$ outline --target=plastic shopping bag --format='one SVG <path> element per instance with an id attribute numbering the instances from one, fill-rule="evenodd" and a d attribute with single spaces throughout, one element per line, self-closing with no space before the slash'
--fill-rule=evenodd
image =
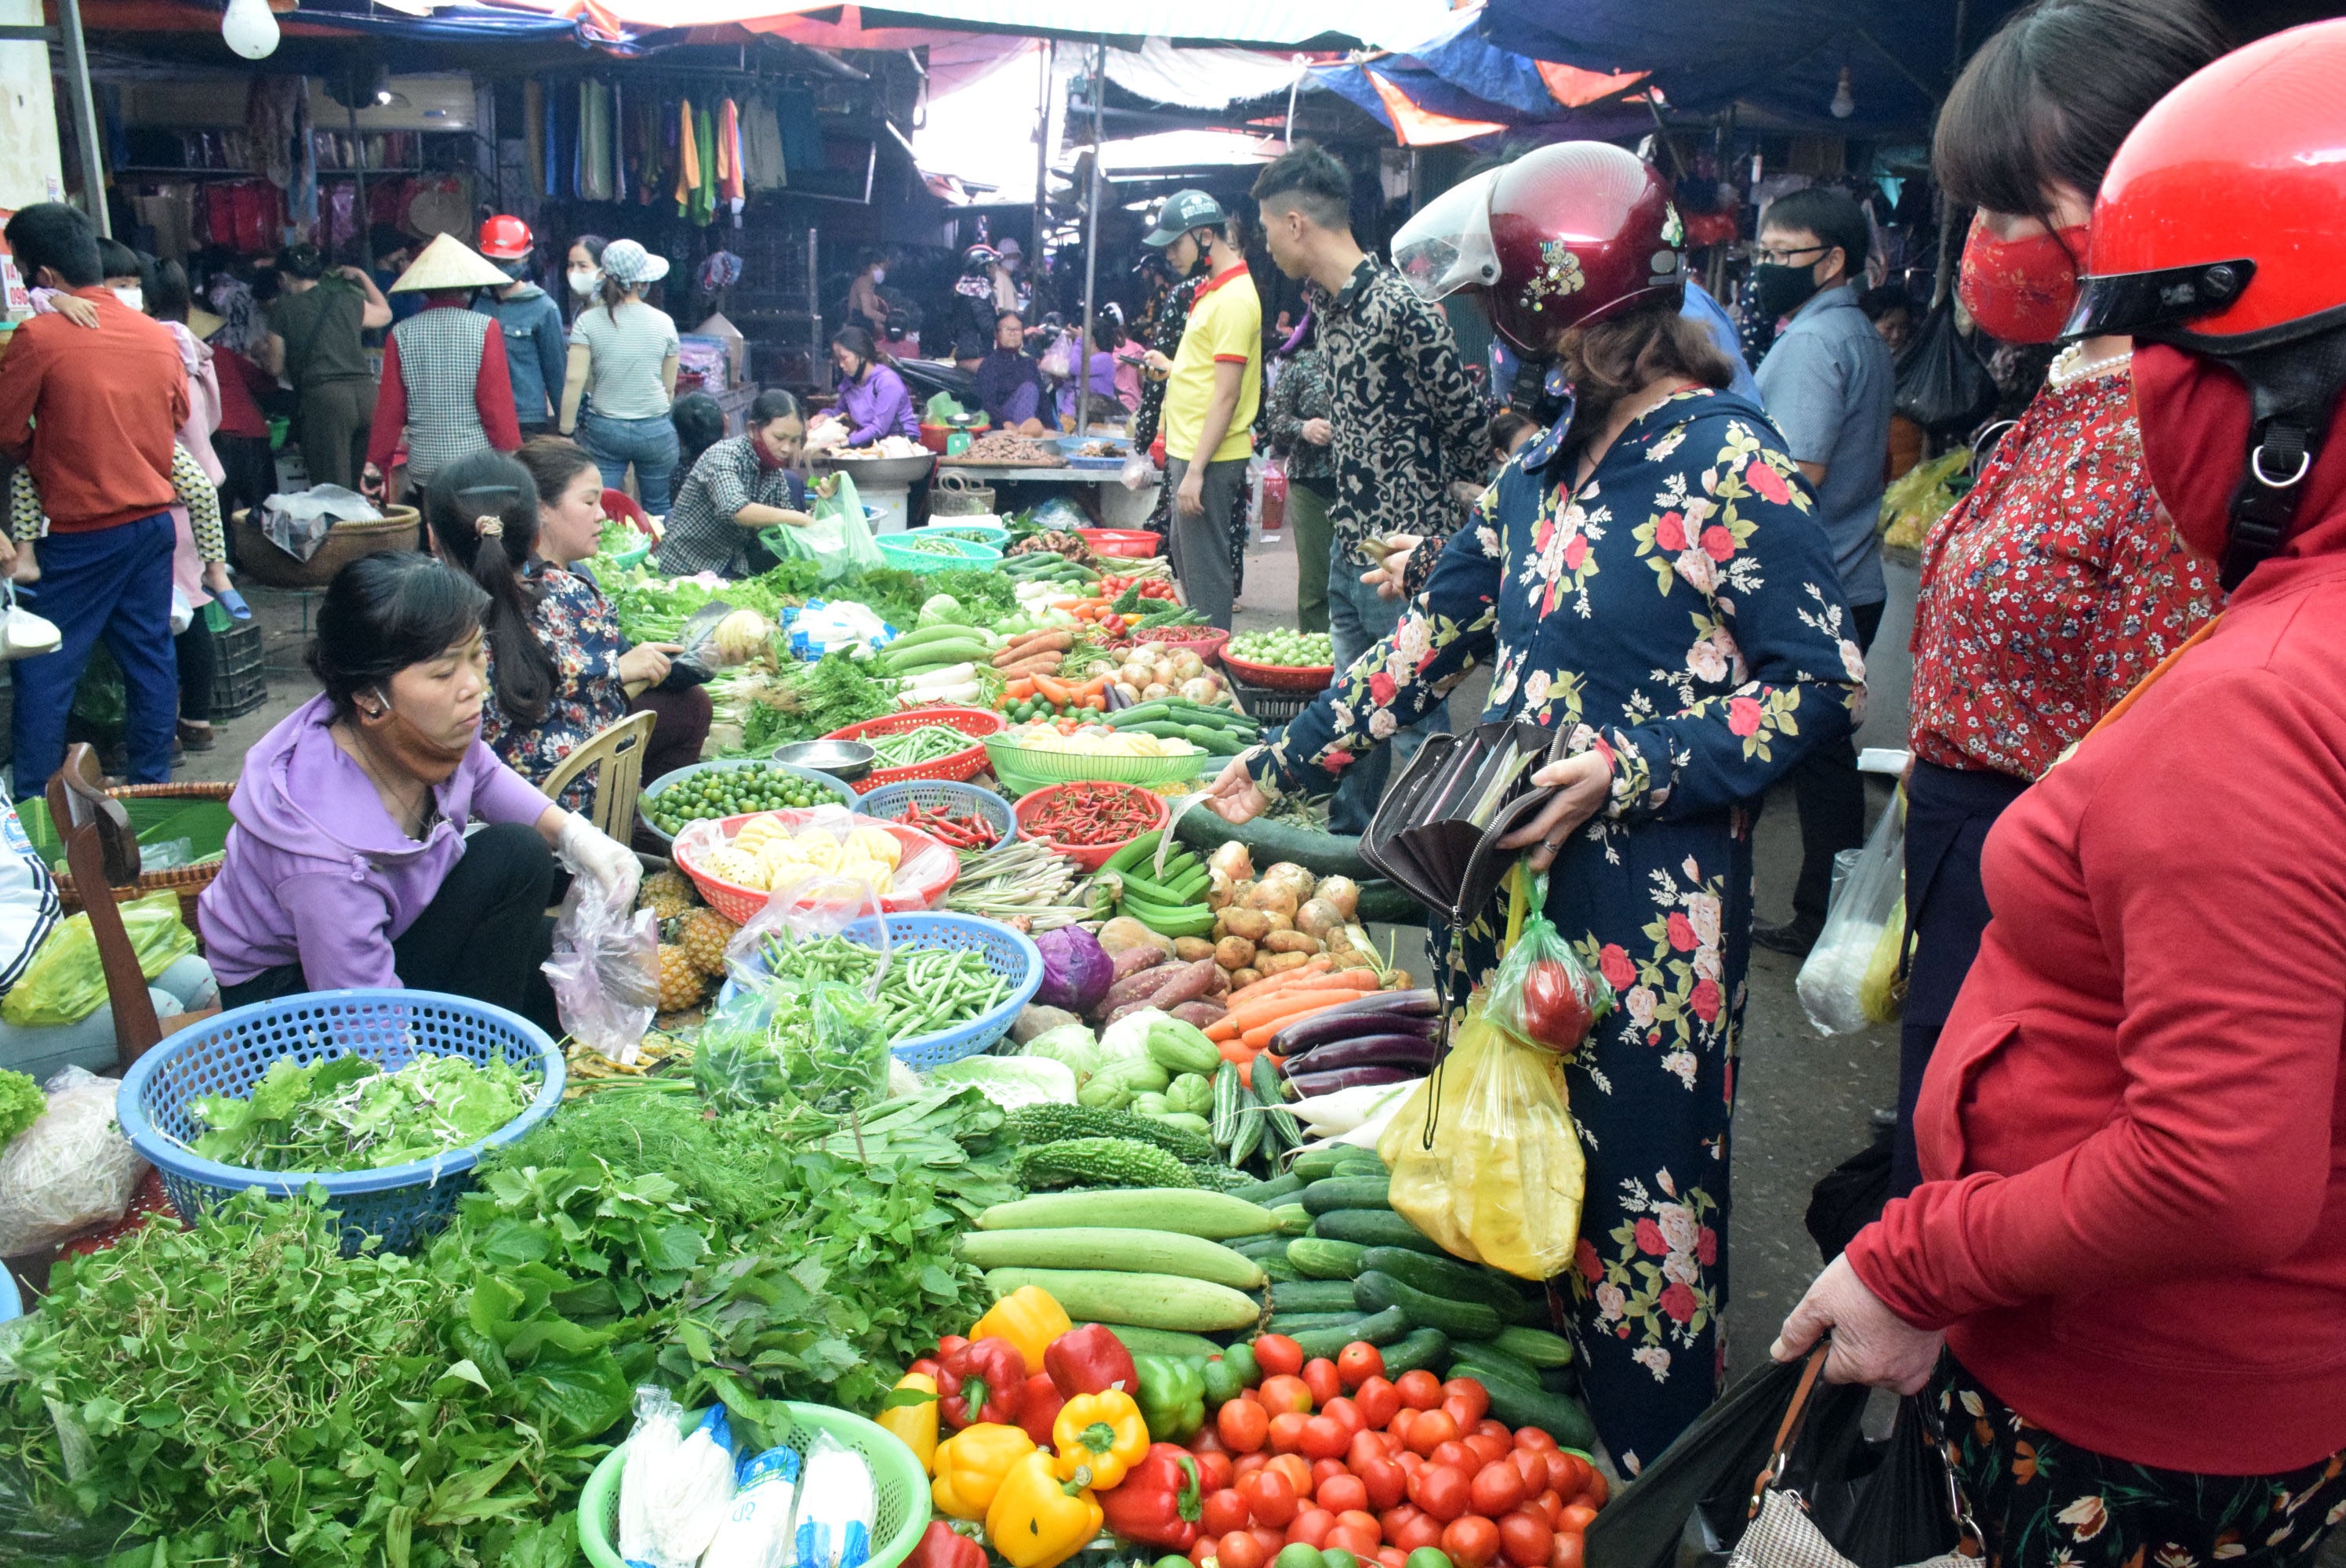
<path id="1" fill-rule="evenodd" d="M 553 936 L 552 954 L 541 966 L 554 993 L 560 1020 L 569 1033 L 617 1064 L 632 1066 L 658 1007 L 658 921 L 649 909 L 630 911 L 587 878 L 576 877 L 565 898 Z"/>
<path id="2" fill-rule="evenodd" d="M 827 583 L 852 571 L 879 569 L 887 564 L 872 535 L 853 480 L 844 473 L 833 475 L 831 494 L 814 501 L 811 522 L 801 527 L 786 526 L 768 531 L 763 536 L 791 556 L 815 561 Z"/>
<path id="3" fill-rule="evenodd" d="M 121 1219 L 147 1165 L 116 1124 L 118 1080 L 96 1076 L 78 1067 L 66 1067 L 44 1084 L 47 1105 L 39 1118 L 0 1150 L 0 1257 L 43 1250 L 92 1227 Z"/>
<path id="4" fill-rule="evenodd" d="M 1487 1014 L 1492 1021 L 1525 1041 L 1567 1055 L 1576 1051 L 1596 1025 L 1612 1013 L 1616 1000 L 1610 984 L 1576 953 L 1545 915 L 1546 874 L 1527 874 L 1519 862 L 1512 871 L 1511 922 L 1521 924 L 1521 936 L 1508 951 L 1490 983 Z"/>
<path id="5" fill-rule="evenodd" d="M 1800 970 L 1795 988 L 1810 1023 L 1823 1035 L 1853 1033 L 1872 1022 L 1888 1022 L 1897 1016 L 1893 988 L 1904 932 L 1903 883 L 1904 797 L 1902 789 L 1892 799 L 1832 898 L 1820 937 Z"/>
<path id="6" fill-rule="evenodd" d="M 381 521 L 382 514 L 367 497 L 340 485 L 317 484 L 302 492 L 271 494 L 263 503 L 260 521 L 262 533 L 273 544 L 299 561 L 308 561 L 325 543 L 335 522 Z"/>
<path id="7" fill-rule="evenodd" d="M 0 1018 L 18 1026 L 48 1026 L 79 1022 L 104 1005 L 108 998 L 102 963 L 87 912 L 78 912 L 61 923 L 43 943 L 20 980 L 0 1003 Z M 145 978 L 151 982 L 178 959 L 196 952 L 197 942 L 181 919 L 178 896 L 168 889 L 119 905 L 120 914 Z"/>
<path id="8" fill-rule="evenodd" d="M 713 1406 L 685 1431 L 685 1414 L 666 1390 L 647 1386 L 636 1390 L 637 1421 L 625 1449 L 618 1513 L 618 1547 L 623 1561 L 648 1568 L 694 1568 L 729 1514 L 737 1487 L 729 1425 L 723 1405 Z"/>

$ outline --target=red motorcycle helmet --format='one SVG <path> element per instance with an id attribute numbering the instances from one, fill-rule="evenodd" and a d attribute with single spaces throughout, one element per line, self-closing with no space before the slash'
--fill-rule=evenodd
<path id="1" fill-rule="evenodd" d="M 2346 20 L 2325 20 L 2269 36 L 2221 57 L 2181 83 L 2140 120 L 2114 157 L 2095 207 L 2086 278 L 2064 335 L 2127 334 L 2220 360 L 2248 383 L 2256 411 L 2221 570 L 2228 589 L 2280 546 L 2346 376 Z"/>
<path id="2" fill-rule="evenodd" d="M 1607 320 L 1649 300 L 1684 301 L 1683 228 L 1660 174 L 1634 154 L 1604 142 L 1578 141 L 1543 146 L 1497 170 L 1455 188 L 1421 211 L 1393 238 L 1393 262 L 1430 299 L 1464 288 L 1479 290 L 1495 331 L 1527 356 L 1547 357 L 1563 329 Z"/>
<path id="3" fill-rule="evenodd" d="M 528 226 L 517 217 L 499 214 L 486 219 L 481 225 L 477 249 L 482 255 L 496 260 L 517 260 L 529 256 L 533 247 L 533 235 Z"/>

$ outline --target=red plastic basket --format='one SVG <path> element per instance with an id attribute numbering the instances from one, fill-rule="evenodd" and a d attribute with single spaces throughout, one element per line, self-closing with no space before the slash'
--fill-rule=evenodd
<path id="1" fill-rule="evenodd" d="M 942 880 L 916 884 L 899 881 L 882 900 L 883 913 L 903 913 L 925 911 L 950 887 L 959 872 L 958 855 L 929 834 L 887 820 L 857 814 L 854 823 L 882 828 L 897 840 L 906 859 L 921 849 L 934 849 L 944 854 L 948 870 Z M 707 903 L 736 924 L 746 923 L 767 906 L 770 891 L 749 887 L 716 877 L 697 864 L 687 849 L 680 846 L 673 853 L 677 864 L 693 882 Z M 807 811 L 783 810 L 746 814 L 722 819 L 718 823 L 729 842 L 754 817 L 806 817 Z"/>
<path id="2" fill-rule="evenodd" d="M 1122 849 L 1147 832 L 1162 829 L 1169 820 L 1169 809 L 1163 796 L 1139 786 L 1104 782 L 1056 785 L 1037 789 L 1019 799 L 1014 809 L 1020 839 L 1045 844 L 1054 851 L 1071 860 L 1086 871 L 1096 871 Z M 1097 846 L 1071 845 L 1039 836 L 1028 830 L 1029 819 L 1058 797 L 1076 789 L 1109 791 L 1148 803 L 1154 809 L 1150 826 L 1127 839 Z"/>
<path id="3" fill-rule="evenodd" d="M 1095 553 L 1105 557 L 1148 559 L 1162 554 L 1164 540 L 1149 531 L 1095 528 L 1076 530 L 1077 534 Z"/>
<path id="4" fill-rule="evenodd" d="M 940 725 L 959 730 L 974 738 L 971 748 L 935 761 L 900 767 L 880 767 L 850 785 L 860 796 L 888 784 L 923 779 L 966 782 L 985 768 L 987 757 L 983 741 L 1005 729 L 1007 722 L 999 712 L 951 705 L 939 705 L 904 710 L 834 730 L 821 738 L 867 741 L 872 737 L 903 733 L 929 725 Z"/>
<path id="5" fill-rule="evenodd" d="M 1127 654 L 1142 644 L 1153 642 L 1171 652 L 1187 650 L 1194 652 L 1209 664 L 1218 662 L 1231 634 L 1219 627 L 1169 627 L 1149 632 L 1131 633 L 1104 642 L 1102 646 L 1110 652 L 1120 655 Z"/>
<path id="6" fill-rule="evenodd" d="M 1223 648 L 1219 654 L 1219 661 L 1232 675 L 1247 684 L 1278 690 L 1319 692 L 1326 689 L 1335 676 L 1334 667 L 1284 667 L 1260 664 L 1247 660 Z"/>

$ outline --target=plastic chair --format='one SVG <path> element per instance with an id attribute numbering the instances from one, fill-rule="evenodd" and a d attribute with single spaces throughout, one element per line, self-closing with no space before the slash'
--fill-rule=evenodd
<path id="1" fill-rule="evenodd" d="M 565 789 L 591 769 L 597 770 L 593 800 L 583 815 L 599 830 L 623 844 L 628 842 L 642 783 L 642 763 L 655 721 L 654 713 L 635 713 L 601 731 L 568 754 L 542 785 L 544 794 L 557 800 Z"/>
<path id="2" fill-rule="evenodd" d="M 621 490 L 607 488 L 602 493 L 601 503 L 604 517 L 626 521 L 656 543 L 661 539 L 663 531 L 659 524 L 654 522 L 637 500 Z"/>
<path id="3" fill-rule="evenodd" d="M 84 891 L 85 907 L 99 952 L 117 1044 L 117 1071 L 123 1071 L 162 1038 L 219 1011 L 218 1007 L 159 1020 L 115 899 L 97 891 L 135 887 L 140 876 L 141 852 L 125 808 L 105 791 L 97 755 L 89 745 L 77 743 L 68 748 L 62 768 L 49 779 L 45 795 L 51 820 L 59 833 L 76 886 Z"/>

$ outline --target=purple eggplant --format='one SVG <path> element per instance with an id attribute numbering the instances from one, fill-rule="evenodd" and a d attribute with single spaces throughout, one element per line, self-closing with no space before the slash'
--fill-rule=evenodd
<path id="1" fill-rule="evenodd" d="M 1439 1042 L 1413 1034 L 1378 1033 L 1321 1045 L 1300 1060 L 1305 1072 L 1317 1073 L 1358 1066 L 1384 1065 L 1410 1067 L 1420 1073 L 1429 1070 L 1442 1050 Z"/>
<path id="2" fill-rule="evenodd" d="M 1436 992 L 1425 989 L 1408 992 L 1380 992 L 1364 993 L 1352 1000 L 1332 1005 L 1313 1016 L 1341 1016 L 1380 1012 L 1414 1017 L 1437 1017 L 1443 1009 Z"/>
<path id="3" fill-rule="evenodd" d="M 1309 1098 L 1352 1087 L 1399 1083 L 1424 1074 L 1390 1066 L 1360 1066 L 1322 1072 L 1289 1075 L 1290 1085 L 1300 1098 Z"/>
<path id="4" fill-rule="evenodd" d="M 1398 1017 L 1389 1013 L 1362 1013 L 1331 1019 L 1317 1014 L 1288 1026 L 1275 1036 L 1270 1048 L 1284 1058 L 1302 1055 L 1351 1040 L 1374 1035 L 1397 1034 L 1438 1041 L 1445 1030 L 1442 1019 Z"/>

